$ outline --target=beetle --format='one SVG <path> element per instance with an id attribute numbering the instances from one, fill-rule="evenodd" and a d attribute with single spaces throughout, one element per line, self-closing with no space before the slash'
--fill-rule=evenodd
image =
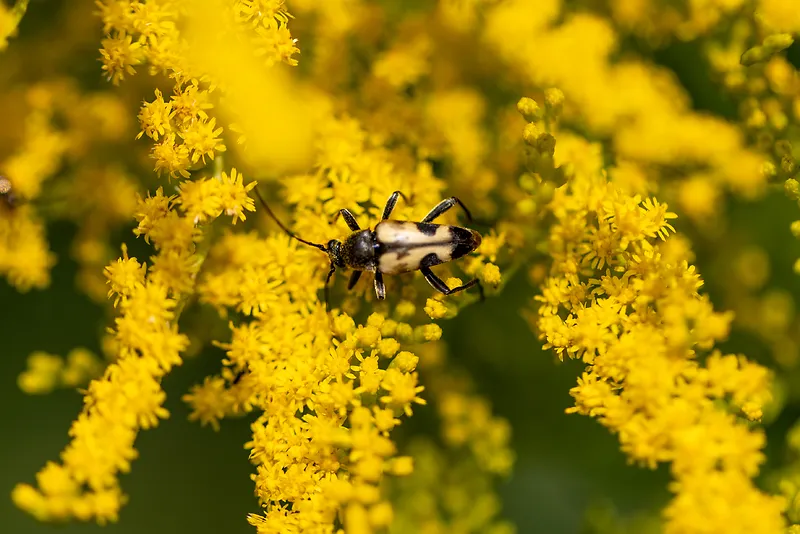
<path id="1" fill-rule="evenodd" d="M 0 198 L 2 198 L 1 203 L 5 204 L 9 208 L 13 208 L 17 203 L 16 195 L 13 189 L 12 182 L 7 178 L 1 175 L 0 176 Z"/>
<path id="2" fill-rule="evenodd" d="M 401 191 L 394 191 L 387 201 L 380 221 L 373 230 L 361 228 L 350 210 L 343 208 L 338 211 L 335 220 L 341 215 L 352 232 L 345 240 L 331 239 L 324 245 L 311 242 L 297 236 L 282 224 L 274 214 L 258 190 L 254 189 L 263 207 L 280 228 L 291 237 L 305 244 L 319 249 L 328 254 L 331 266 L 325 281 L 326 308 L 328 303 L 329 282 L 337 269 L 353 269 L 347 289 L 351 291 L 365 271 L 374 272 L 374 289 L 379 300 L 385 299 L 386 294 L 383 276 L 397 274 L 419 270 L 432 287 L 443 294 L 448 295 L 477 286 L 483 300 L 483 288 L 477 278 L 457 287 L 451 288 L 432 271 L 431 267 L 457 259 L 477 249 L 481 242 L 481 235 L 476 231 L 458 226 L 435 224 L 434 220 L 457 205 L 463 210 L 468 220 L 472 220 L 470 212 L 456 196 L 442 200 L 419 222 L 391 220 L 390 217 L 400 197 L 407 200 Z"/>

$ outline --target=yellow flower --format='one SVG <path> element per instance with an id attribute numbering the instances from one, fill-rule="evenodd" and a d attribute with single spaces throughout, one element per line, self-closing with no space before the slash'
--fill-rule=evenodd
<path id="1" fill-rule="evenodd" d="M 147 267 L 147 264 L 140 264 L 136 258 L 128 258 L 127 249 L 123 244 L 123 257 L 118 259 L 113 263 L 105 268 L 105 274 L 110 286 L 108 297 L 117 295 L 114 304 L 115 308 L 122 297 L 129 297 L 134 288 L 144 284 Z"/>
<path id="2" fill-rule="evenodd" d="M 506 244 L 506 236 L 504 232 L 496 232 L 493 228 L 488 235 L 482 237 L 481 243 L 477 251 L 477 253 L 489 259 L 489 261 L 493 262 L 497 261 L 497 256 Z"/>
<path id="3" fill-rule="evenodd" d="M 17 0 L 12 8 L 0 6 L 0 53 L 7 47 L 9 38 L 15 35 L 19 24 L 26 11 L 28 4 L 28 0 Z"/>
<path id="4" fill-rule="evenodd" d="M 761 493 L 751 482 L 763 460 L 763 435 L 726 412 L 726 403 L 746 412 L 749 417 L 760 417 L 761 408 L 770 398 L 770 374 L 763 367 L 736 356 L 708 355 L 704 365 L 696 361 L 698 351 L 706 351 L 728 334 L 730 314 L 714 312 L 707 298 L 697 293 L 702 283 L 680 247 L 668 249 L 664 243 L 674 229 L 668 221 L 676 216 L 656 200 L 628 196 L 608 183 L 590 167 L 578 172 L 557 190 L 550 207 L 557 221 L 550 233 L 551 276 L 541 297 L 537 325 L 548 347 L 555 348 L 560 357 L 582 358 L 588 367 L 570 393 L 575 399 L 575 406 L 567 411 L 596 417 L 619 436 L 622 450 L 633 460 L 654 469 L 660 462 L 671 462 L 673 501 L 665 510 L 666 532 L 688 532 L 709 524 L 714 531 L 734 517 L 736 528 L 777 533 L 782 525 L 783 500 Z M 714 496 L 714 519 L 708 519 L 706 501 Z M 746 510 L 740 507 L 742 497 L 750 503 Z M 715 406 L 710 400 L 714 398 L 726 401 Z"/>
<path id="5" fill-rule="evenodd" d="M 412 413 L 411 408 L 412 403 L 422 404 L 426 404 L 426 401 L 417 395 L 424 390 L 424 386 L 417 386 L 417 373 L 403 373 L 397 369 L 389 368 L 382 380 L 381 387 L 389 393 L 381 398 L 381 402 L 390 405 L 402 408 L 409 417 Z"/>
<path id="6" fill-rule="evenodd" d="M 216 432 L 220 429 L 219 422 L 224 416 L 232 411 L 233 400 L 229 390 L 221 377 L 206 377 L 202 385 L 196 385 L 192 387 L 190 393 L 183 396 L 182 400 L 192 406 L 193 410 L 189 417 L 190 420 L 199 420 L 202 425 L 210 424 Z"/>
<path id="7" fill-rule="evenodd" d="M 179 353 L 187 347 L 188 340 L 171 325 L 175 303 L 166 297 L 166 290 L 151 283 L 132 282 L 135 286 L 126 288 L 120 300 L 121 316 L 116 319 L 114 334 L 119 344 L 120 352 L 118 361 L 110 365 L 102 377 L 89 384 L 83 411 L 70 430 L 71 442 L 62 454 L 63 467 L 45 468 L 38 477 L 39 491 L 21 484 L 14 491 L 16 503 L 42 519 L 64 519 L 74 514 L 86 519 L 94 516 L 100 523 L 116 520 L 119 508 L 125 500 L 118 487 L 117 474 L 130 470 L 130 463 L 137 455 L 133 445 L 138 430 L 155 426 L 160 418 L 168 417 L 168 412 L 162 407 L 165 397 L 158 380 L 172 365 L 181 363 Z M 76 490 L 63 495 L 64 482 L 55 485 L 49 481 L 54 473 Z M 77 489 L 85 483 L 86 489 Z"/>
<path id="8" fill-rule="evenodd" d="M 133 42 L 133 37 L 124 32 L 120 32 L 112 37 L 103 40 L 102 43 L 101 53 L 103 65 L 102 70 L 105 71 L 107 79 L 116 85 L 123 79 L 126 74 L 131 75 L 135 74 L 134 66 L 139 64 L 142 60 L 141 42 Z"/>
<path id="9" fill-rule="evenodd" d="M 248 196 L 248 192 L 257 186 L 257 182 L 253 181 L 246 185 L 243 185 L 243 176 L 236 171 L 236 169 L 232 169 L 230 176 L 223 171 L 221 178 L 221 189 L 220 193 L 221 201 L 221 206 L 226 215 L 232 216 L 234 225 L 238 221 L 245 221 L 245 211 L 255 211 L 255 207 L 254 200 Z"/>
<path id="10" fill-rule="evenodd" d="M 104 369 L 102 362 L 91 352 L 82 348 L 77 348 L 70 351 L 65 360 L 58 356 L 38 351 L 31 354 L 28 358 L 28 368 L 18 376 L 18 386 L 27 394 L 38 394 L 49 393 L 58 387 L 73 388 L 79 386 L 85 386 L 90 380 L 98 377 Z"/>
<path id="11" fill-rule="evenodd" d="M 20 389 L 29 394 L 37 394 L 51 392 L 58 384 L 60 376 L 63 369 L 64 362 L 60 357 L 43 352 L 35 352 L 28 356 L 28 369 L 24 372 L 20 374 L 17 381 Z"/>
<path id="12" fill-rule="evenodd" d="M 176 178 L 179 175 L 187 179 L 190 175 L 188 171 L 191 164 L 190 159 L 190 152 L 186 144 L 177 144 L 175 134 L 171 133 L 167 133 L 162 141 L 154 145 L 150 157 L 155 160 L 155 171 L 160 174 L 165 171 L 169 173 L 170 177 Z"/>
<path id="13" fill-rule="evenodd" d="M 484 265 L 482 270 L 479 275 L 481 280 L 485 283 L 491 286 L 497 287 L 501 283 L 502 279 L 499 267 L 496 264 L 488 263 Z"/>
<path id="14" fill-rule="evenodd" d="M 673 484 L 671 488 L 678 496 L 668 507 L 665 512 L 668 522 L 665 533 L 670 534 L 704 529 L 709 525 L 718 525 L 729 524 L 728 531 L 738 533 L 773 533 L 782 532 L 785 527 L 781 514 L 784 504 L 781 498 L 766 495 L 754 488 L 749 478 L 741 474 L 730 474 L 722 472 L 712 472 L 694 475 Z M 735 518 L 735 523 L 729 522 Z"/>
<path id="15" fill-rule="evenodd" d="M 424 310 L 428 316 L 432 319 L 438 319 L 442 318 L 446 315 L 448 310 L 444 303 L 440 300 L 432 298 L 429 298 L 426 303 Z"/>
<path id="16" fill-rule="evenodd" d="M 269 27 L 288 23 L 291 16 L 285 9 L 284 0 L 235 0 L 233 8 L 234 12 L 244 21 L 257 23 Z"/>
<path id="17" fill-rule="evenodd" d="M 176 201 L 180 203 L 181 209 L 187 218 L 193 221 L 194 224 L 200 224 L 214 219 L 221 214 L 222 210 L 221 206 L 222 202 L 221 196 L 222 184 L 219 180 L 211 178 L 211 179 L 188 181 L 184 182 L 180 188 L 180 194 Z"/>
<path id="18" fill-rule="evenodd" d="M 206 110 L 213 108 L 213 106 L 209 100 L 211 95 L 208 90 L 198 88 L 200 83 L 196 80 L 192 80 L 185 85 L 176 87 L 170 102 L 171 109 L 174 110 L 175 117 L 179 124 L 184 124 L 198 119 L 203 121 L 208 120 L 209 116 Z"/>
<path id="19" fill-rule="evenodd" d="M 800 31 L 800 14 L 790 0 L 758 0 L 755 13 L 761 23 L 762 23 L 770 30 L 774 32 L 796 32 Z"/>
<path id="20" fill-rule="evenodd" d="M 195 278 L 200 266 L 197 256 L 191 251 L 167 249 L 151 259 L 150 278 L 153 282 L 170 289 L 175 296 L 187 295 L 193 290 Z"/>
<path id="21" fill-rule="evenodd" d="M 97 13 L 103 21 L 103 32 L 109 34 L 112 30 L 125 31 L 132 31 L 132 21 L 133 11 L 129 2 L 112 0 L 99 0 L 96 4 L 100 11 Z"/>
<path id="22" fill-rule="evenodd" d="M 395 88 L 401 88 L 407 85 L 412 85 L 418 82 L 420 78 L 426 74 L 429 68 L 428 59 L 431 49 L 431 42 L 426 37 L 420 37 L 409 43 L 402 43 L 375 60 L 372 67 L 374 75 L 379 79 L 383 79 Z"/>
<path id="23" fill-rule="evenodd" d="M 172 128 L 170 123 L 175 114 L 173 110 L 170 102 L 165 102 L 160 91 L 156 88 L 155 92 L 156 98 L 152 103 L 145 102 L 142 107 L 138 117 L 142 128 L 136 139 L 145 134 L 152 139 L 157 141 L 159 137 L 171 132 Z"/>
<path id="24" fill-rule="evenodd" d="M 222 128 L 216 128 L 216 119 L 211 117 L 208 121 L 202 120 L 195 121 L 187 125 L 183 125 L 179 134 L 184 141 L 184 145 L 191 155 L 190 158 L 193 164 L 202 160 L 204 164 L 207 156 L 213 159 L 216 152 L 223 152 L 226 150 L 225 146 L 218 137 L 222 132 Z"/>
<path id="25" fill-rule="evenodd" d="M 442 328 L 438 325 L 434 323 L 430 323 L 419 328 L 419 332 L 418 335 L 422 340 L 430 342 L 431 341 L 436 341 L 440 339 L 442 335 Z"/>

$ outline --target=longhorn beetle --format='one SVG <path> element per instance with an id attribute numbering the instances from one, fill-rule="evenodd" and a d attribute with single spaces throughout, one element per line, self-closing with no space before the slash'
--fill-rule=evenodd
<path id="1" fill-rule="evenodd" d="M 469 221 L 473 219 L 465 205 L 456 197 L 447 198 L 434 207 L 420 222 L 398 221 L 389 219 L 399 197 L 407 198 L 399 191 L 393 192 L 386 203 L 381 220 L 373 230 L 361 229 L 352 213 L 347 209 L 340 209 L 334 220 L 343 217 L 352 232 L 343 242 L 335 239 L 328 241 L 326 245 L 314 243 L 298 237 L 281 223 L 264 200 L 256 187 L 256 195 L 267 212 L 283 231 L 291 237 L 305 244 L 319 249 L 328 254 L 330 265 L 324 288 L 327 309 L 329 302 L 329 282 L 337 268 L 353 270 L 347 289 L 352 290 L 364 271 L 374 272 L 374 287 L 378 300 L 385 300 L 384 274 L 396 274 L 419 270 L 434 289 L 446 295 L 464 290 L 477 285 L 483 300 L 483 288 L 477 278 L 457 287 L 451 288 L 432 272 L 431 267 L 459 258 L 475 250 L 481 244 L 481 235 L 473 230 L 456 226 L 433 224 L 434 220 L 456 205 L 461 206 Z"/>

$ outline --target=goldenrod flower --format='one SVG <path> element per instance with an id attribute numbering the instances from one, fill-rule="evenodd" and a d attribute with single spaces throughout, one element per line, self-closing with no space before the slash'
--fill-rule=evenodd
<path id="1" fill-rule="evenodd" d="M 184 144 L 176 144 L 176 135 L 172 133 L 168 133 L 161 142 L 157 143 L 153 148 L 151 154 L 151 158 L 155 160 L 155 171 L 160 174 L 163 171 L 167 171 L 170 177 L 174 178 L 178 175 L 188 179 L 189 175 L 188 170 L 191 164 L 189 148 Z"/>
<path id="2" fill-rule="evenodd" d="M 101 52 L 103 64 L 103 69 L 106 73 L 106 77 L 116 85 L 127 75 L 132 75 L 136 72 L 134 66 L 139 64 L 142 60 L 141 47 L 141 42 L 133 42 L 133 37 L 123 32 L 122 32 L 113 37 L 103 40 Z"/>
<path id="3" fill-rule="evenodd" d="M 200 120 L 195 121 L 184 127 L 180 133 L 180 137 L 183 139 L 184 145 L 189 152 L 192 163 L 197 163 L 200 159 L 204 163 L 207 156 L 213 159 L 216 152 L 223 152 L 227 149 L 218 138 L 222 131 L 222 128 L 216 128 L 215 118 L 211 118 L 207 121 Z"/>
<path id="4" fill-rule="evenodd" d="M 581 358 L 588 366 L 571 393 L 577 405 L 567 411 L 596 417 L 619 436 L 622 450 L 633 460 L 654 469 L 660 462 L 671 462 L 675 499 L 665 512 L 667 532 L 693 532 L 700 528 L 700 517 L 707 517 L 705 499 L 715 499 L 715 526 L 725 517 L 750 530 L 773 532 L 783 523 L 780 514 L 785 505 L 780 498 L 762 494 L 746 481 L 757 473 L 762 460 L 763 437 L 712 402 L 716 398 L 756 419 L 761 416 L 761 408 L 770 398 L 769 372 L 741 357 L 710 354 L 703 365 L 694 360 L 698 352 L 707 350 L 728 334 L 731 315 L 715 313 L 707 299 L 696 293 L 702 283 L 684 255 L 667 259 L 660 244 L 675 230 L 668 221 L 676 216 L 656 200 L 627 196 L 606 182 L 605 177 L 589 169 L 575 174 L 568 183 L 556 190 L 550 207 L 556 219 L 548 249 L 553 259 L 548 291 L 535 299 L 543 303 L 539 310 L 538 327 L 547 346 L 555 349 L 560 357 Z M 749 498 L 747 510 L 739 506 L 743 493 Z M 698 480 L 719 480 L 708 486 Z M 730 477 L 731 485 L 721 482 Z"/>
<path id="5" fill-rule="evenodd" d="M 152 103 L 145 102 L 139 115 L 139 120 L 143 130 L 137 135 L 137 139 L 145 134 L 158 142 L 159 136 L 163 136 L 171 131 L 171 121 L 175 114 L 172 108 L 171 102 L 165 102 L 160 91 L 157 88 L 155 92 L 156 98 Z"/>

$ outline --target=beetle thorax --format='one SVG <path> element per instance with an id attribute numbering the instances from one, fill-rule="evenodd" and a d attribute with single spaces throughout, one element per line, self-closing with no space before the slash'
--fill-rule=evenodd
<path id="1" fill-rule="evenodd" d="M 342 245 L 341 255 L 343 261 L 348 267 L 358 270 L 375 270 L 376 262 L 376 242 L 374 234 L 371 230 L 360 230 L 349 235 Z"/>

